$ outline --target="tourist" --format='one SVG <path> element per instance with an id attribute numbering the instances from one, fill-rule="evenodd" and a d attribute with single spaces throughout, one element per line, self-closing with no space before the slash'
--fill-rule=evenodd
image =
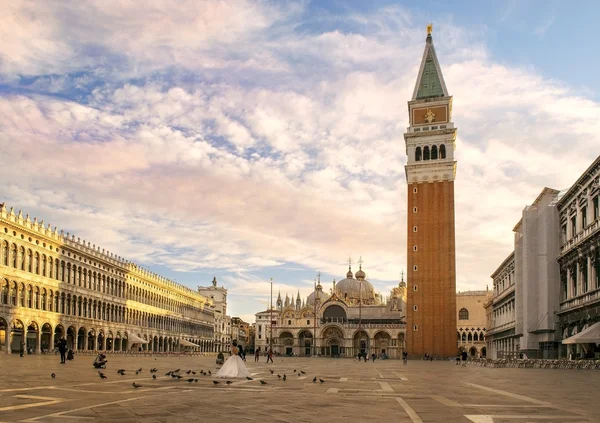
<path id="1" fill-rule="evenodd" d="M 271 348 L 270 347 L 267 353 L 267 360 L 266 362 L 268 363 L 270 359 L 271 363 L 273 363 L 273 352 Z"/>
<path id="2" fill-rule="evenodd" d="M 402 355 L 403 357 L 403 364 L 407 365 L 407 359 L 408 355 L 407 351 L 403 351 Z"/>
<path id="3" fill-rule="evenodd" d="M 22 339 L 20 342 L 20 357 L 23 357 L 24 355 L 25 348 L 25 344 Z"/>
<path id="4" fill-rule="evenodd" d="M 216 377 L 223 378 L 236 378 L 251 377 L 251 375 L 247 369 L 240 355 L 240 348 L 238 348 L 236 340 L 234 340 L 232 344 L 231 355 L 230 357 L 216 374 Z"/>
<path id="5" fill-rule="evenodd" d="M 224 363 L 224 356 L 222 352 L 219 352 L 217 356 L 216 363 L 218 365 L 223 365 Z"/>
<path id="6" fill-rule="evenodd" d="M 69 349 L 67 355 L 67 360 L 71 361 L 72 360 L 74 359 L 74 353 L 72 349 Z"/>
<path id="7" fill-rule="evenodd" d="M 467 357 L 467 353 L 468 352 L 464 351 L 461 353 L 462 363 L 462 367 L 466 367 Z"/>
<path id="8" fill-rule="evenodd" d="M 460 350 L 457 354 L 456 359 L 456 365 L 460 365 L 461 357 L 461 355 Z"/>
<path id="9" fill-rule="evenodd" d="M 259 361 L 260 353 L 260 347 L 259 347 L 255 350 L 254 354 L 255 358 L 255 362 L 258 362 Z"/>
<path id="10" fill-rule="evenodd" d="M 58 344 L 58 347 L 61 358 L 61 364 L 65 364 L 66 362 L 66 354 L 67 342 L 63 335 Z"/>
<path id="11" fill-rule="evenodd" d="M 93 363 L 94 368 L 98 369 L 101 368 L 106 368 L 106 364 L 107 362 L 105 354 L 99 353 Z"/>

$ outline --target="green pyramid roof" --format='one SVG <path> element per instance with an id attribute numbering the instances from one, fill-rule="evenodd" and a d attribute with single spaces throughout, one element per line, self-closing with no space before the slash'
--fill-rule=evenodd
<path id="1" fill-rule="evenodd" d="M 414 94 L 413 95 L 413 100 L 424 99 L 434 97 L 441 97 L 448 96 L 445 84 L 433 45 L 431 35 L 427 36 L 425 49 L 418 76 Z"/>

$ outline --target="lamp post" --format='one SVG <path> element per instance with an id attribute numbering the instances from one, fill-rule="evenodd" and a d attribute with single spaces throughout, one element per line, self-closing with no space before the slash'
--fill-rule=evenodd
<path id="1" fill-rule="evenodd" d="M 317 323 L 317 299 L 316 282 L 316 278 L 314 282 L 313 301 L 314 310 L 313 323 L 313 357 L 317 357 L 316 348 L 316 343 L 317 335 L 316 331 Z M 319 278 L 320 276 L 320 271 L 319 273 Z"/>
<path id="2" fill-rule="evenodd" d="M 273 280 L 274 279 L 270 278 L 270 326 L 269 347 L 271 351 L 272 349 L 273 325 L 272 313 L 273 309 L 272 303 L 273 289 Z"/>

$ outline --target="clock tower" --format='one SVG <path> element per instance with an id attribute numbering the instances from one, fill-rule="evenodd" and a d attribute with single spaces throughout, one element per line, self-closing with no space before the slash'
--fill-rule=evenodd
<path id="1" fill-rule="evenodd" d="M 431 34 L 432 28 L 429 24 L 424 51 L 412 98 L 408 103 L 409 127 L 404 135 L 408 159 L 405 168 L 408 187 L 407 236 L 408 295 L 406 316 L 407 326 L 407 352 L 412 356 L 433 355 L 438 358 L 455 356 L 457 352 L 457 337 L 455 249 L 454 183 L 456 172 L 456 163 L 454 157 L 456 130 L 452 121 L 452 98 L 448 93 L 434 47 Z"/>

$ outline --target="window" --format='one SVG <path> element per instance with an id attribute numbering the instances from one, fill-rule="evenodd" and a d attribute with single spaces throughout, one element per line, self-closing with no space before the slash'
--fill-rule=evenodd
<path id="1" fill-rule="evenodd" d="M 291 320 L 288 320 L 288 325 L 291 325 Z"/>
<path id="2" fill-rule="evenodd" d="M 431 159 L 434 160 L 438 158 L 438 152 L 436 144 L 431 147 Z M 435 127 L 431 129 L 437 129 L 437 127 Z"/>
<path id="3" fill-rule="evenodd" d="M 439 153 L 440 159 L 446 159 L 446 149 L 444 144 L 441 144 L 439 148 Z"/>
<path id="4" fill-rule="evenodd" d="M 567 225 L 565 224 L 561 226 L 561 242 L 564 244 L 567 240 Z"/>
<path id="5" fill-rule="evenodd" d="M 413 308 L 414 311 L 417 311 L 418 310 L 418 306 L 416 305 L 414 305 Z"/>
<path id="6" fill-rule="evenodd" d="M 418 251 L 418 249 L 417 245 L 414 245 L 413 247 L 413 251 Z"/>
<path id="7" fill-rule="evenodd" d="M 258 336 L 258 339 L 261 339 L 262 337 L 262 336 L 260 333 Z"/>
<path id="8" fill-rule="evenodd" d="M 415 324 L 413 327 L 413 331 L 418 331 L 418 325 Z"/>
<path id="9" fill-rule="evenodd" d="M 418 266 L 416 265 L 414 265 L 413 269 L 414 271 L 418 271 Z"/>
<path id="10" fill-rule="evenodd" d="M 582 224 L 582 229 L 584 229 L 587 225 L 587 207 L 583 207 L 581 210 Z"/>
<path id="11" fill-rule="evenodd" d="M 417 207 L 413 207 L 413 213 L 417 213 Z"/>
<path id="12" fill-rule="evenodd" d="M 469 313 L 467 309 L 466 308 L 462 308 L 459 312 L 459 320 L 468 320 L 469 318 Z"/>
<path id="13" fill-rule="evenodd" d="M 578 273 L 575 266 L 575 268 L 571 271 L 573 286 L 573 295 L 574 297 L 578 295 L 577 282 L 577 275 Z"/>
<path id="14" fill-rule="evenodd" d="M 310 320 L 307 320 L 307 323 L 305 324 L 310 325 Z"/>
<path id="15" fill-rule="evenodd" d="M 421 161 L 422 157 L 421 147 L 416 147 L 415 154 L 415 161 Z"/>
<path id="16" fill-rule="evenodd" d="M 571 219 L 571 237 L 574 237 L 577 233 L 577 220 L 576 216 L 573 216 Z"/>
<path id="17" fill-rule="evenodd" d="M 417 226 L 413 226 L 413 232 L 417 232 Z"/>
<path id="18" fill-rule="evenodd" d="M 423 149 L 423 160 L 429 160 L 430 158 L 430 151 L 428 146 L 425 146 Z"/>
<path id="19" fill-rule="evenodd" d="M 586 293 L 588 290 L 588 270 L 587 263 L 585 263 L 581 266 L 582 274 L 582 293 Z"/>
<path id="20" fill-rule="evenodd" d="M 413 291 L 418 291 L 418 289 L 417 285 L 414 285 L 413 287 Z"/>
<path id="21" fill-rule="evenodd" d="M 598 219 L 600 211 L 599 208 L 599 197 L 598 195 L 593 198 L 593 218 L 594 220 Z"/>
<path id="22" fill-rule="evenodd" d="M 413 189 L 413 193 L 417 193 L 417 189 L 415 186 Z"/>

